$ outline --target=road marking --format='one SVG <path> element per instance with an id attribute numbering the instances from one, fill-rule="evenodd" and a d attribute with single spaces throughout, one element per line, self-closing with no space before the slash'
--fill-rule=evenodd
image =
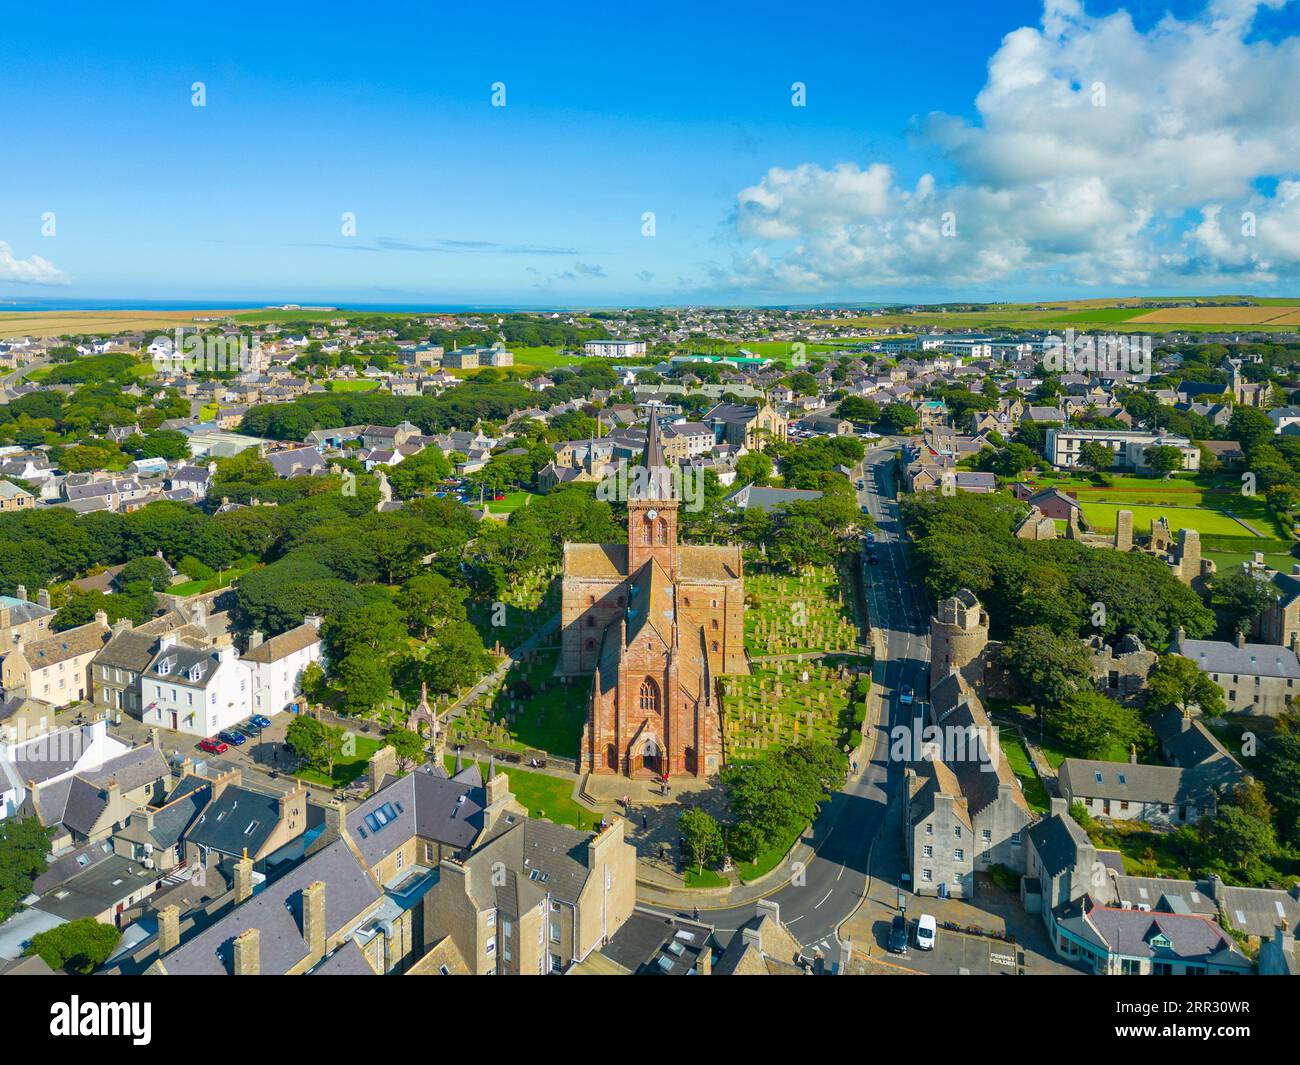
<path id="1" fill-rule="evenodd" d="M 823 899 L 818 902 L 814 907 L 814 909 L 818 908 L 830 897 L 834 890 L 827 892 Z"/>

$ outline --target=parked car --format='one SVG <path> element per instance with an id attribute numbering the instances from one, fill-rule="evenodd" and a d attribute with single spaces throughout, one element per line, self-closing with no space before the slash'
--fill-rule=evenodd
<path id="1" fill-rule="evenodd" d="M 879 560 L 878 555 L 873 552 L 869 557 L 869 564 L 874 566 L 879 564 Z"/>
<path id="2" fill-rule="evenodd" d="M 900 690 L 900 703 L 904 705 L 911 705 L 914 701 L 914 689 L 909 685 L 903 685 Z"/>
<path id="3" fill-rule="evenodd" d="M 228 744 L 235 746 L 240 746 L 247 742 L 247 737 L 243 734 L 233 729 L 228 729 L 219 732 L 218 738 Z"/>
<path id="4" fill-rule="evenodd" d="M 900 914 L 893 917 L 887 943 L 887 948 L 890 953 L 904 955 L 908 954 L 908 943 L 909 939 L 907 918 Z"/>
<path id="5" fill-rule="evenodd" d="M 228 744 L 215 737 L 209 737 L 201 741 L 198 745 L 199 749 L 205 752 L 215 754 L 225 754 L 229 749 Z"/>
<path id="6" fill-rule="evenodd" d="M 932 950 L 934 947 L 937 929 L 935 918 L 931 915 L 923 914 L 918 919 L 915 936 L 917 947 L 922 950 Z"/>
<path id="7" fill-rule="evenodd" d="M 250 724 L 260 729 L 268 728 L 272 725 L 270 719 L 262 715 L 252 715 L 249 720 Z"/>

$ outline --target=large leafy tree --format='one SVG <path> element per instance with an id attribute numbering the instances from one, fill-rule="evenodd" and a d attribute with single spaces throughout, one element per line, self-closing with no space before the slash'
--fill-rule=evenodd
<path id="1" fill-rule="evenodd" d="M 109 924 L 101 923 L 93 918 L 79 918 L 33 936 L 26 954 L 40 956 L 51 968 L 60 969 L 83 975 L 91 973 L 108 959 L 116 948 L 121 938 L 120 930 Z"/>
<path id="2" fill-rule="evenodd" d="M 54 830 L 41 825 L 35 817 L 22 818 L 12 816 L 0 822 L 0 921 L 5 920 L 19 909 L 23 898 L 30 894 L 34 880 L 46 871 L 50 841 Z"/>
<path id="3" fill-rule="evenodd" d="M 1178 654 L 1167 654 L 1160 657 L 1148 679 L 1148 706 L 1155 710 L 1176 708 L 1185 714 L 1195 708 L 1205 715 L 1212 717 L 1224 714 L 1226 707 L 1222 691 L 1217 684 L 1192 661 Z"/>
<path id="4" fill-rule="evenodd" d="M 1124 706 L 1093 690 L 1080 690 L 1047 707 L 1044 716 L 1047 727 L 1071 752 L 1086 758 L 1101 758 L 1117 747 L 1145 744 L 1150 736 L 1149 731 L 1133 708 Z"/>

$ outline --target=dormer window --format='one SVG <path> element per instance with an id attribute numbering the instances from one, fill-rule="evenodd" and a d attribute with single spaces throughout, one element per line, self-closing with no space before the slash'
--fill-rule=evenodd
<path id="1" fill-rule="evenodd" d="M 172 661 L 170 658 L 165 658 L 159 661 L 156 672 L 161 676 L 169 675 L 171 671 Z"/>

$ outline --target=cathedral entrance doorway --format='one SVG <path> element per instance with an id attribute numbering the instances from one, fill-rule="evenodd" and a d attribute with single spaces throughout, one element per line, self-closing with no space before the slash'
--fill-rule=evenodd
<path id="1" fill-rule="evenodd" d="M 633 777 L 662 777 L 664 763 L 663 750 L 654 737 L 647 736 L 637 740 L 630 758 L 629 772 Z"/>

